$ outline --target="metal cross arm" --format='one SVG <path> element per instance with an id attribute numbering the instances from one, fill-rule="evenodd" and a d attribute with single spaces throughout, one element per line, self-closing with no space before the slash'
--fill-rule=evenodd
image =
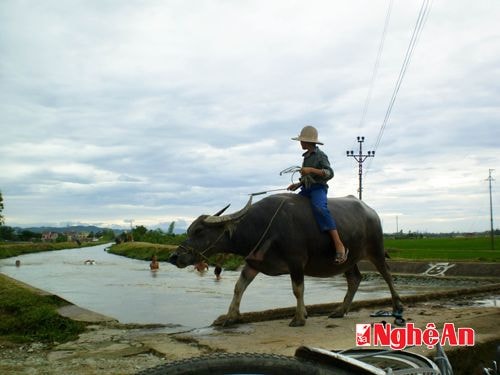
<path id="1" fill-rule="evenodd" d="M 359 199 L 362 200 L 362 165 L 365 160 L 369 157 L 374 157 L 375 155 L 375 151 L 368 151 L 367 154 L 363 154 L 362 145 L 364 141 L 364 136 L 359 137 L 358 135 L 357 140 L 359 144 L 359 153 L 355 154 L 353 150 L 347 151 L 346 150 L 346 155 L 349 157 L 353 157 L 358 163 L 359 170 L 358 174 L 359 178 L 359 186 L 358 191 L 359 195 Z"/>

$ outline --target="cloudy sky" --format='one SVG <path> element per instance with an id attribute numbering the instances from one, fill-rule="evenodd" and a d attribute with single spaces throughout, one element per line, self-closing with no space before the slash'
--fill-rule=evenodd
<path id="1" fill-rule="evenodd" d="M 290 175 L 279 176 L 279 171 L 302 162 L 300 145 L 292 139 L 306 123 L 316 126 L 336 173 L 328 196 L 358 195 L 358 166 L 354 159 L 346 156 L 346 150 L 358 151 L 357 136 L 365 136 L 364 150 L 376 150 L 376 157 L 364 162 L 363 199 L 380 213 L 386 233 L 401 230 L 439 232 L 488 230 L 490 226 L 488 171 L 493 171 L 493 209 L 498 229 L 500 156 L 500 2 L 496 0 L 429 2 L 428 13 L 385 128 L 380 132 L 423 2 L 406 0 L 320 1 L 138 0 L 134 1 L 102 0 L 1 0 L 0 7 L 0 189 L 4 198 L 6 226 L 89 224 L 128 226 L 125 220 L 134 219 L 133 224 L 154 227 L 175 221 L 180 229 L 202 213 L 212 213 L 230 202 L 234 211 L 246 203 L 248 193 L 285 187 L 290 183 Z M 384 39 L 383 32 L 389 8 L 391 14 Z M 366 99 L 370 101 L 363 120 Z M 383 39 L 382 54 L 376 60 Z"/>

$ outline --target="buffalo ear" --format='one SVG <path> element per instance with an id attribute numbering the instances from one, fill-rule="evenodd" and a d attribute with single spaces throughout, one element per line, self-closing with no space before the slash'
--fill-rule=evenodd
<path id="1" fill-rule="evenodd" d="M 231 204 L 229 204 L 223 208 L 219 211 L 212 216 L 219 216 L 228 209 Z"/>

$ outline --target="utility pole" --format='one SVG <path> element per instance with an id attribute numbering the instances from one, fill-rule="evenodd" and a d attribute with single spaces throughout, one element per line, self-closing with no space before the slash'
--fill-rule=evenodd
<path id="1" fill-rule="evenodd" d="M 134 241 L 133 234 L 133 224 L 135 220 L 133 219 L 125 219 L 124 222 L 129 223 L 130 223 L 130 228 L 131 232 L 130 233 L 130 237 L 132 242 Z"/>
<path id="2" fill-rule="evenodd" d="M 494 250 L 494 231 L 493 218 L 492 197 L 492 184 L 491 184 L 494 180 L 492 177 L 492 173 L 495 169 L 489 169 L 489 176 L 486 181 L 489 181 L 489 191 L 490 211 L 490 230 L 491 246 L 491 250 Z"/>
<path id="3" fill-rule="evenodd" d="M 368 151 L 367 154 L 363 154 L 362 148 L 362 144 L 364 141 L 364 136 L 359 137 L 358 135 L 357 140 L 359 144 L 359 153 L 355 154 L 353 150 L 349 151 L 350 150 L 346 151 L 346 155 L 349 157 L 353 157 L 358 163 L 359 186 L 358 191 L 359 195 L 359 199 L 362 200 L 362 165 L 366 158 L 375 156 L 375 151 Z"/>

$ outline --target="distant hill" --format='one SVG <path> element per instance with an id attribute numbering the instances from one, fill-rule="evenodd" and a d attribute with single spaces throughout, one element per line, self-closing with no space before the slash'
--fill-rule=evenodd
<path id="1" fill-rule="evenodd" d="M 106 229 L 107 230 L 111 230 L 116 234 L 114 235 L 119 235 L 125 231 L 130 231 L 130 228 L 121 228 L 117 227 L 109 228 L 100 227 L 92 225 L 76 225 L 72 226 L 58 227 L 51 226 L 29 227 L 14 227 L 15 232 L 21 232 L 24 230 L 30 231 L 36 233 L 54 232 L 54 233 L 77 232 L 77 233 L 86 232 L 92 232 L 94 233 L 101 232 Z M 173 233 L 177 235 L 179 234 L 183 234 L 186 232 L 186 228 L 179 228 L 175 227 Z M 149 229 L 160 229 L 166 233 L 168 229 L 168 226 L 157 226 Z"/>
<path id="2" fill-rule="evenodd" d="M 37 233 L 52 232 L 56 233 L 75 232 L 79 233 L 84 232 L 92 232 L 94 233 L 101 232 L 106 229 L 108 230 L 111 228 L 103 228 L 91 225 L 76 225 L 78 226 L 55 227 L 46 226 L 38 227 L 33 227 L 25 228 L 15 227 L 14 229 L 19 232 L 25 230 Z M 125 230 L 121 229 L 111 229 L 116 234 L 120 234 Z"/>

